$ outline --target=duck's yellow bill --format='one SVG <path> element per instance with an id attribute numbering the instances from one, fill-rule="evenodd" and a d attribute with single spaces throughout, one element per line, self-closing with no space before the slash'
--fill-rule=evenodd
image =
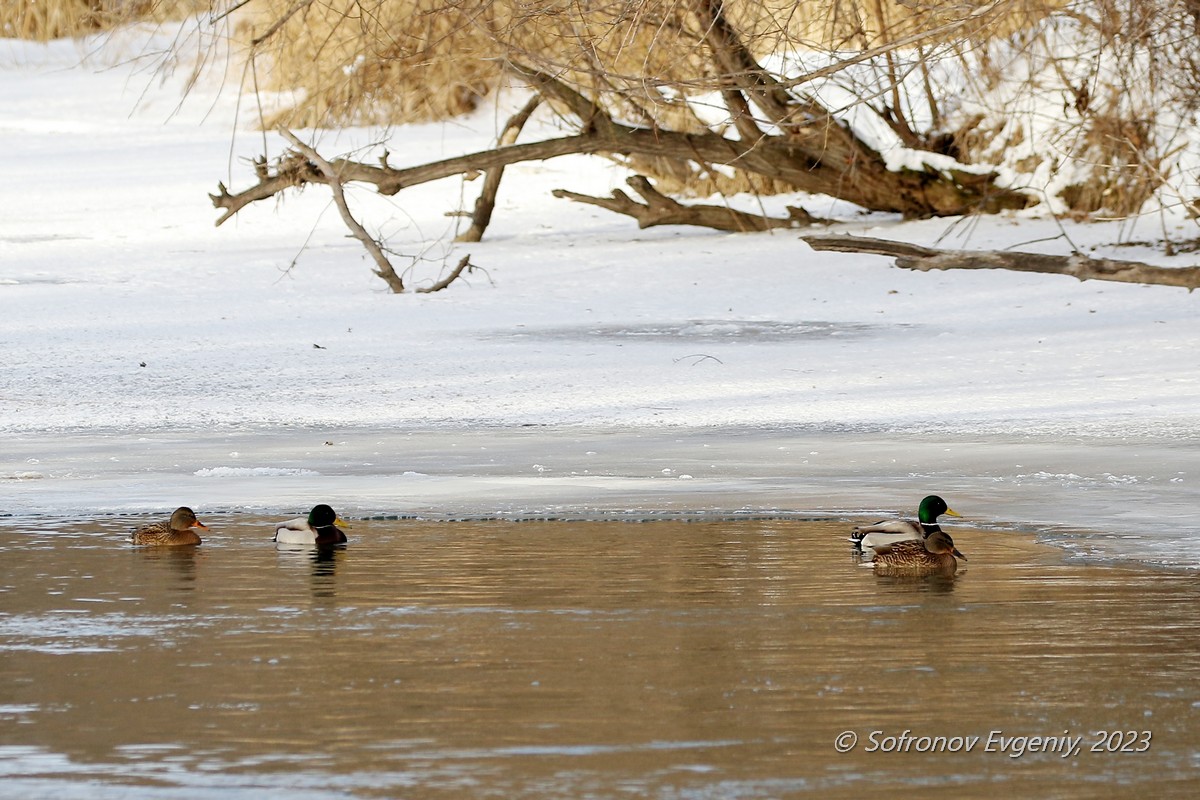
<path id="1" fill-rule="evenodd" d="M 961 517 L 962 515 L 955 511 L 951 509 L 947 508 L 944 513 L 950 516 Z"/>
<path id="2" fill-rule="evenodd" d="M 352 527 L 347 523 L 339 518 L 335 518 L 334 522 L 333 524 L 340 527 L 348 528 Z"/>

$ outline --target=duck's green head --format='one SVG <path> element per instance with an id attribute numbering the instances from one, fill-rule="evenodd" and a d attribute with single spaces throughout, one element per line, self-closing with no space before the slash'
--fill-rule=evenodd
<path id="1" fill-rule="evenodd" d="M 314 528 L 318 528 L 327 527 L 333 525 L 345 525 L 345 523 L 338 518 L 336 512 L 328 504 L 319 504 L 312 509 L 308 517 L 307 521 L 310 526 Z"/>
<path id="2" fill-rule="evenodd" d="M 956 517 L 960 517 L 961 515 L 949 508 L 946 502 L 940 496 L 933 495 L 925 497 L 920 503 L 918 517 L 920 522 L 924 524 L 936 524 L 937 518 L 943 514 Z"/>

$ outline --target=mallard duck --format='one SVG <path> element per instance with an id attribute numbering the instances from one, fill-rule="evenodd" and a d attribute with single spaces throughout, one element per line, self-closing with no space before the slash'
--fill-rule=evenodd
<path id="1" fill-rule="evenodd" d="M 198 528 L 207 530 L 207 526 L 200 522 L 193 511 L 187 507 L 181 507 L 174 511 L 168 522 L 144 525 L 133 530 L 129 538 L 132 543 L 142 545 L 198 545 L 202 543 L 201 537 L 191 529 Z"/>
<path id="2" fill-rule="evenodd" d="M 919 575 L 940 574 L 953 575 L 957 570 L 957 558 L 968 560 L 955 546 L 951 537 L 942 530 L 931 532 L 925 539 L 907 540 L 872 547 L 874 554 L 872 563 L 877 574 L 892 575 Z"/>
<path id="3" fill-rule="evenodd" d="M 313 508 L 307 517 L 300 517 L 277 524 L 274 540 L 278 543 L 290 544 L 327 545 L 340 544 L 348 541 L 344 532 L 336 525 L 346 525 L 329 505 L 319 504 Z"/>
<path id="4" fill-rule="evenodd" d="M 921 501 L 918 511 L 918 520 L 897 519 L 885 520 L 870 525 L 853 528 L 850 539 L 865 549 L 885 544 L 923 539 L 933 533 L 941 530 L 937 521 L 938 517 L 943 514 L 956 517 L 962 516 L 949 508 L 947 504 L 940 496 L 930 495 Z"/>

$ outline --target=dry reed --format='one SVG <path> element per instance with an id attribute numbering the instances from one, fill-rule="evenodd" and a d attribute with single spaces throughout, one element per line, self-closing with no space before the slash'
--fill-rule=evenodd
<path id="1" fill-rule="evenodd" d="M 0 5 L 0 36 L 35 41 L 48 41 L 53 39 L 78 37 L 109 30 L 128 23 L 149 19 L 157 20 L 176 19 L 210 8 L 212 0 L 4 0 Z"/>

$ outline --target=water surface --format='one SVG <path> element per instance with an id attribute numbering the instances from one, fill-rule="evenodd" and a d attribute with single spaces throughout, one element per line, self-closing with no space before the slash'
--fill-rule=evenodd
<path id="1" fill-rule="evenodd" d="M 133 548 L 120 541 L 130 518 L 79 524 L 48 518 L 8 521 L 0 531 L 0 797 L 247 798 L 285 792 L 296 798 L 607 797 L 701 798 L 860 797 L 866 791 L 909 788 L 933 797 L 992 796 L 999 786 L 1021 797 L 1190 796 L 1200 761 L 1199 585 L 1190 573 L 1072 564 L 1022 535 L 959 529 L 955 539 L 971 560 L 955 579 L 883 579 L 854 562 L 843 522 L 791 520 L 620 522 L 475 522 L 357 521 L 349 548 L 325 552 L 276 548 L 266 520 L 245 515 L 201 515 L 213 530 L 199 548 Z M 1083 737 L 1079 752 L 1023 752 L 1009 737 Z M 1096 731 L 1133 731 L 1129 739 L 1106 740 Z"/>

